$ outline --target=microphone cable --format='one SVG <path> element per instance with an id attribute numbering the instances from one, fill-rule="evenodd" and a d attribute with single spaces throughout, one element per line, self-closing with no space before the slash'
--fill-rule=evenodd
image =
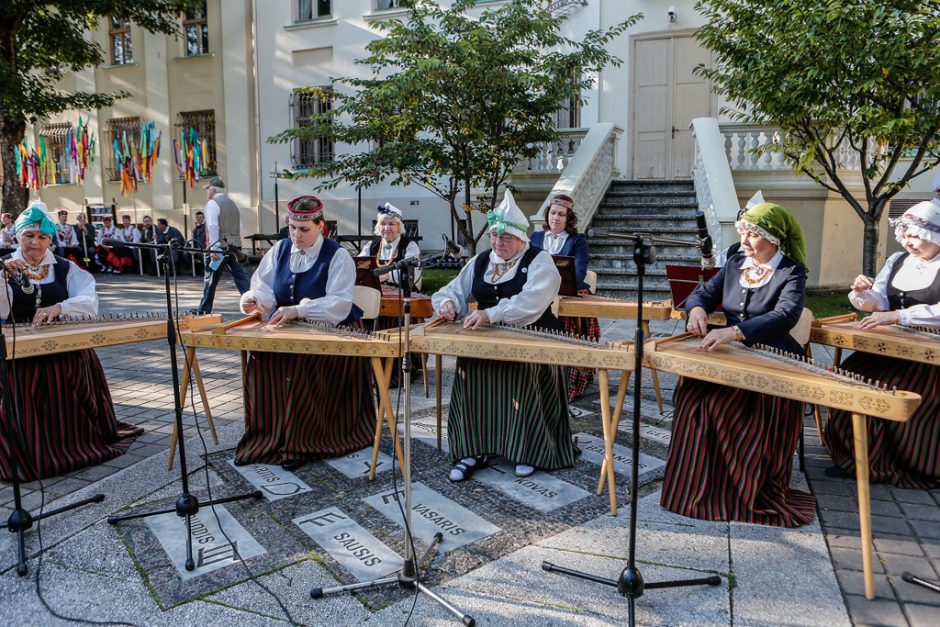
<path id="1" fill-rule="evenodd" d="M 45 550 L 42 532 L 43 513 L 45 508 L 46 496 L 45 487 L 38 469 L 32 464 L 27 455 L 23 455 L 20 461 L 24 468 L 28 467 L 37 478 L 40 495 L 40 505 L 38 514 L 35 524 L 35 528 L 38 547 L 36 565 L 33 571 L 34 586 L 37 597 L 45 609 L 54 617 L 67 622 L 81 624 L 106 626 L 111 625 L 122 627 L 139 627 L 135 624 L 121 621 L 98 621 L 86 618 L 65 615 L 53 608 L 43 594 L 41 586 L 41 575 Z M 9 367 L 8 375 L 11 380 L 11 399 L 13 415 L 8 417 L 8 421 L 14 425 L 15 434 L 10 434 L 11 438 L 15 437 L 24 451 L 28 451 L 30 447 L 26 445 L 25 437 L 19 419 L 19 411 L 18 376 L 15 357 L 16 343 L 16 324 L 14 319 L 10 325 L 11 331 L 11 354 L 14 358 L 8 359 Z M 12 302 L 8 300 L 11 319 L 13 319 L 13 311 Z M 42 468 L 42 461 L 41 457 L 37 460 Z M 9 292 L 4 289 L 5 295 L 8 299 Z M 90 525 L 81 530 L 87 529 Z"/>
<path id="2" fill-rule="evenodd" d="M 256 574 L 238 552 L 237 546 L 226 533 L 214 504 L 209 473 L 208 452 L 208 447 L 199 424 L 198 413 L 195 404 L 195 383 L 192 374 L 193 364 L 185 354 L 184 349 L 185 366 L 189 376 L 189 396 L 195 429 L 201 443 L 203 451 L 203 469 L 206 485 L 206 492 L 210 503 L 209 507 L 212 512 L 221 533 L 232 548 L 235 557 L 242 566 L 249 579 L 262 590 L 274 599 L 291 625 L 298 626 L 303 624 L 295 620 L 283 601 L 278 595 L 257 578 Z M 174 317 L 176 338 L 173 340 L 178 343 L 181 336 L 181 327 L 178 313 L 180 309 L 179 304 L 178 278 L 174 259 L 171 254 L 169 258 L 174 278 L 174 299 L 176 315 Z M 180 440 L 180 446 L 186 446 L 182 441 L 184 434 L 181 428 L 178 436 Z"/>

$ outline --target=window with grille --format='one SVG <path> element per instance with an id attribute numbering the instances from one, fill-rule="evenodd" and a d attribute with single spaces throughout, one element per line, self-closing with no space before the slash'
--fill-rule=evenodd
<path id="1" fill-rule="evenodd" d="M 109 35 L 111 58 L 111 65 L 121 65 L 128 64 L 133 62 L 133 47 L 131 37 L 131 23 L 129 18 L 124 18 L 111 15 L 108 19 L 109 21 Z"/>
<path id="2" fill-rule="evenodd" d="M 291 109 L 294 128 L 302 128 L 314 125 L 329 125 L 330 121 L 317 117 L 332 111 L 333 92 L 331 87 L 322 87 L 316 92 L 311 92 L 298 89 L 291 94 Z M 335 144 L 330 138 L 322 138 L 298 139 L 294 141 L 292 152 L 292 163 L 294 167 L 309 167 L 333 161 Z"/>
<path id="3" fill-rule="evenodd" d="M 376 0 L 376 10 L 384 10 L 389 9 L 400 8 L 401 4 L 401 0 Z"/>
<path id="4" fill-rule="evenodd" d="M 111 118 L 106 124 L 104 134 L 104 144 L 101 149 L 105 157 L 105 167 L 109 181 L 120 181 L 120 175 L 118 158 L 115 152 L 115 141 L 117 142 L 117 146 L 122 155 L 128 152 L 135 142 L 139 141 L 141 130 L 141 121 L 139 117 L 125 117 L 123 118 Z"/>
<path id="5" fill-rule="evenodd" d="M 185 38 L 185 56 L 197 56 L 209 54 L 209 48 L 208 25 L 206 15 L 206 2 L 203 2 L 198 10 L 188 11 L 184 12 L 183 27 Z"/>
<path id="6" fill-rule="evenodd" d="M 66 123 L 46 124 L 41 130 L 40 135 L 45 146 L 47 158 L 55 163 L 54 178 L 54 184 L 66 184 L 70 183 L 69 155 L 66 141 L 70 125 Z"/>
<path id="7" fill-rule="evenodd" d="M 309 21 L 329 17 L 332 15 L 331 7 L 332 3 L 331 0 L 296 0 L 295 9 L 295 22 Z"/>
<path id="8" fill-rule="evenodd" d="M 189 142 L 190 129 L 195 129 L 199 139 L 199 148 L 205 170 L 199 172 L 199 176 L 213 175 L 217 174 L 215 119 L 214 110 L 205 110 L 190 112 L 182 112 L 177 115 L 176 132 L 178 137 L 182 132 Z"/>

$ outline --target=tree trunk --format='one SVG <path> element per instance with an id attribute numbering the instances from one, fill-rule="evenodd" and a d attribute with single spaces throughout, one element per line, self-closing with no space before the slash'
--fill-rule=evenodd
<path id="1" fill-rule="evenodd" d="M 478 240 L 474 233 L 472 222 L 471 195 L 471 189 L 469 181 L 465 181 L 464 192 L 465 192 L 464 205 L 464 211 L 466 216 L 465 223 L 466 234 L 469 247 L 469 253 L 471 257 L 476 255 Z"/>
<path id="2" fill-rule="evenodd" d="M 14 151 L 25 135 L 25 123 L 0 123 L 0 162 L 2 162 L 2 197 L 0 197 L 0 204 L 2 211 L 10 213 L 16 216 L 25 209 L 28 198 L 28 190 L 22 187 L 16 175 L 16 162 L 14 158 Z"/>
<path id="3" fill-rule="evenodd" d="M 874 277 L 876 272 L 876 259 L 878 239 L 878 223 L 880 216 L 880 212 L 877 212 L 877 218 L 874 212 L 870 210 L 866 214 L 864 220 L 863 261 L 863 275 L 870 277 Z"/>

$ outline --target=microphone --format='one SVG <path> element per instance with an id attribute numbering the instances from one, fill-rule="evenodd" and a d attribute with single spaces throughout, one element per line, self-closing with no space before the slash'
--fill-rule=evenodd
<path id="1" fill-rule="evenodd" d="M 392 271 L 404 269 L 408 267 L 419 267 L 422 265 L 422 261 L 421 257 L 411 256 L 383 267 L 374 269 L 372 273 L 376 276 L 382 276 Z"/>
<path id="2" fill-rule="evenodd" d="M 617 232 L 612 232 L 591 228 L 586 233 L 588 238 L 605 238 L 624 239 L 634 241 L 637 239 L 637 234 L 629 234 Z"/>
<path id="3" fill-rule="evenodd" d="M 713 242 L 708 230 L 704 212 L 698 210 L 695 214 L 696 218 L 699 242 L 701 253 L 701 265 L 703 269 L 710 269 L 716 267 L 716 260 L 713 254 Z"/>
<path id="4" fill-rule="evenodd" d="M 10 276 L 14 283 L 21 287 L 23 294 L 28 295 L 34 294 L 35 286 L 30 283 L 28 275 L 24 272 L 20 271 L 21 272 L 11 273 Z"/>

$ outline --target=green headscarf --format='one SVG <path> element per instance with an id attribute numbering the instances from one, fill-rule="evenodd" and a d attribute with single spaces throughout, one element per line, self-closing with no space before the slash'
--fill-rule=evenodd
<path id="1" fill-rule="evenodd" d="M 16 220 L 14 226 L 17 236 L 24 230 L 38 223 L 38 230 L 45 234 L 52 236 L 59 230 L 58 225 L 53 222 L 46 211 L 46 205 L 40 201 L 36 201 L 20 214 Z"/>
<path id="2" fill-rule="evenodd" d="M 754 206 L 742 215 L 736 226 L 758 234 L 779 246 L 782 253 L 803 265 L 809 270 L 806 258 L 806 248 L 802 230 L 798 222 L 787 209 L 777 204 L 766 202 Z"/>

